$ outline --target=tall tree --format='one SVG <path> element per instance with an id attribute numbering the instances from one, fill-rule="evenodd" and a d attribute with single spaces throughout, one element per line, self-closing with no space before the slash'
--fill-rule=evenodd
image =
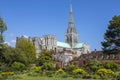
<path id="1" fill-rule="evenodd" d="M 2 53 L 3 49 L 3 45 L 4 47 L 3 42 L 4 42 L 3 33 L 6 29 L 7 31 L 7 27 L 2 18 L 0 16 L 0 60 L 4 59 L 3 58 L 3 51 Z"/>
<path id="2" fill-rule="evenodd" d="M 16 45 L 16 49 L 20 50 L 19 54 L 23 55 L 24 62 L 27 66 L 28 65 L 34 62 L 36 58 L 36 52 L 35 47 L 32 43 L 31 41 L 30 41 L 26 38 L 21 38 L 21 39 L 17 41 Z"/>
<path id="3" fill-rule="evenodd" d="M 7 28 L 7 27 L 2 18 L 0 16 L 0 43 L 2 43 L 4 41 L 3 36 L 3 32 L 8 29 Z"/>
<path id="4" fill-rule="evenodd" d="M 106 31 L 104 35 L 104 37 L 105 41 L 102 42 L 103 50 L 105 53 L 109 53 L 110 54 L 115 53 L 119 53 L 120 51 L 120 14 L 119 16 L 115 16 L 112 18 L 113 19 L 109 21 L 108 29 Z"/>

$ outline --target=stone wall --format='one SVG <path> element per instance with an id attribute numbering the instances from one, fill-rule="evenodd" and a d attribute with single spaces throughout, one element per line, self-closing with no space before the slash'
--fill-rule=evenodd
<path id="1" fill-rule="evenodd" d="M 102 60 L 120 60 L 120 53 L 116 54 L 105 54 L 101 51 L 95 51 L 89 54 L 83 54 L 78 58 L 83 59 L 89 59 Z"/>

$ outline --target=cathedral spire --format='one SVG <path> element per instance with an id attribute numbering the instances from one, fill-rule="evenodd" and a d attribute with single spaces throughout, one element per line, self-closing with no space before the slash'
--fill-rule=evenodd
<path id="1" fill-rule="evenodd" d="M 75 24 L 74 23 L 73 17 L 72 6 L 72 0 L 71 0 L 70 5 L 70 12 L 69 23 Z"/>
<path id="2" fill-rule="evenodd" d="M 71 0 L 70 5 L 70 9 L 69 20 L 67 32 L 69 33 L 73 32 L 77 33 L 75 28 L 73 15 L 72 4 L 72 0 Z"/>
<path id="3" fill-rule="evenodd" d="M 72 6 L 72 2 L 71 0 L 70 6 L 70 10 L 69 21 L 67 31 L 65 36 L 66 40 L 65 38 L 66 43 L 70 44 L 72 48 L 78 43 L 78 35 L 76 31 L 76 29 L 74 24 L 73 13 Z"/>

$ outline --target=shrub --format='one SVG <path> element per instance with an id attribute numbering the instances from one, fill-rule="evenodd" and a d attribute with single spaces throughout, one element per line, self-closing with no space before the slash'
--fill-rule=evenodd
<path id="1" fill-rule="evenodd" d="M 55 72 L 56 76 L 61 77 L 65 74 L 64 70 L 63 69 L 59 69 Z"/>
<path id="2" fill-rule="evenodd" d="M 62 78 L 68 78 L 70 76 L 68 74 L 64 74 L 63 73 Z"/>
<path id="3" fill-rule="evenodd" d="M 14 62 L 11 66 L 13 70 L 18 71 L 22 71 L 25 67 L 25 65 L 23 63 L 19 62 Z"/>
<path id="4" fill-rule="evenodd" d="M 10 67 L 8 67 L 5 63 L 1 63 L 0 61 L 0 72 L 3 72 L 10 71 Z"/>
<path id="5" fill-rule="evenodd" d="M 86 73 L 83 69 L 79 68 L 74 70 L 73 69 L 73 73 L 72 71 L 73 75 L 79 75 L 83 76 L 87 74 Z"/>
<path id="6" fill-rule="evenodd" d="M 114 76 L 115 74 L 112 70 L 108 69 L 101 69 L 97 70 L 96 74 L 100 76 L 102 78 L 109 78 Z"/>
<path id="7" fill-rule="evenodd" d="M 55 69 L 54 63 L 52 62 L 45 62 L 44 64 L 43 62 L 42 69 L 48 70 L 52 70 Z"/>
<path id="8" fill-rule="evenodd" d="M 56 72 L 57 74 L 61 74 L 65 73 L 64 70 L 60 69 L 59 68 Z"/>
<path id="9" fill-rule="evenodd" d="M 119 71 L 115 73 L 115 76 L 120 78 L 120 71 Z"/>
<path id="10" fill-rule="evenodd" d="M 86 70 L 90 73 L 93 72 L 91 73 L 95 73 L 98 69 L 103 68 L 103 63 L 99 62 L 101 61 L 94 60 L 90 60 L 88 64 L 85 66 Z"/>
<path id="11" fill-rule="evenodd" d="M 7 78 L 9 77 L 7 76 L 11 76 L 14 75 L 14 72 L 3 72 L 1 73 L 2 77 Z"/>
<path id="12" fill-rule="evenodd" d="M 116 71 L 118 68 L 117 64 L 112 62 L 106 62 L 102 65 L 104 65 L 104 68 L 114 70 L 112 71 Z"/>
<path id="13" fill-rule="evenodd" d="M 51 77 L 53 77 L 55 73 L 54 71 L 46 71 L 46 76 Z"/>
<path id="14" fill-rule="evenodd" d="M 30 71 L 27 75 L 29 76 L 33 76 L 34 77 L 38 76 L 38 73 Z"/>
<path id="15" fill-rule="evenodd" d="M 92 75 L 92 79 L 97 79 L 101 77 L 97 75 Z"/>
<path id="16" fill-rule="evenodd" d="M 5 80 L 5 78 L 4 77 L 0 75 L 0 80 Z"/>
<path id="17" fill-rule="evenodd" d="M 74 75 L 73 78 L 80 78 L 81 76 L 77 74 L 78 75 Z"/>
<path id="18" fill-rule="evenodd" d="M 37 72 L 37 73 L 41 71 L 42 67 L 40 66 L 34 66 L 30 68 L 31 71 L 36 72 Z"/>
<path id="19" fill-rule="evenodd" d="M 8 80 L 13 80 L 22 79 L 22 77 L 18 75 L 12 75 L 14 76 L 10 76 L 9 75 Z M 0 80 L 1 80 L 1 79 L 0 78 Z"/>
<path id="20" fill-rule="evenodd" d="M 72 74 L 72 71 L 77 68 L 75 65 L 71 64 L 71 65 L 65 67 L 65 71 L 70 74 Z"/>

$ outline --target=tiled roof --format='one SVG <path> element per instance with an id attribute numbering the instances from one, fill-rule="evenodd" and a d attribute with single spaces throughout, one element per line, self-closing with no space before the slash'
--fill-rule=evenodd
<path id="1" fill-rule="evenodd" d="M 84 43 L 79 43 L 75 45 L 74 48 L 82 48 Z"/>
<path id="2" fill-rule="evenodd" d="M 64 42 L 61 42 L 57 41 L 57 46 L 67 48 L 71 48 L 69 44 Z"/>

